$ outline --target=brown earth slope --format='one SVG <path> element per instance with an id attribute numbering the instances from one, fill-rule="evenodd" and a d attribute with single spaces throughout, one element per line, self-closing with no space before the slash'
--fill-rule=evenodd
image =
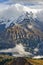
<path id="1" fill-rule="evenodd" d="M 0 65 L 43 65 L 43 58 L 42 60 L 40 59 L 31 59 L 24 57 L 14 57 L 6 55 L 0 55 Z"/>

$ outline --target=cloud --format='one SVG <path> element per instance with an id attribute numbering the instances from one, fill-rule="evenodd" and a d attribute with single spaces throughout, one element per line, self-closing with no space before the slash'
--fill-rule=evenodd
<path id="1" fill-rule="evenodd" d="M 35 12 L 34 17 L 38 11 L 39 13 L 43 8 L 43 2 L 38 1 L 37 3 L 33 2 L 29 3 L 29 1 L 32 1 L 30 0 L 22 0 L 22 3 L 21 0 L 20 1 L 18 0 L 9 0 L 3 3 L 0 3 L 0 19 L 7 19 L 5 20 L 10 19 L 13 17 L 15 21 L 15 19 L 16 19 L 25 12 L 28 11 L 28 12 L 32 11 L 34 14 Z M 39 17 L 38 14 L 37 16 Z M 35 0 L 32 0 L 33 1 Z M 16 3 L 15 4 L 15 2 L 16 2 Z M 24 2 L 25 2 L 25 3 L 24 4 Z"/>
<path id="2" fill-rule="evenodd" d="M 35 48 L 34 51 L 38 52 L 40 50 L 37 48 Z"/>
<path id="3" fill-rule="evenodd" d="M 28 28 L 31 29 L 34 27 L 32 25 L 28 25 Z"/>
<path id="4" fill-rule="evenodd" d="M 0 9 L 0 19 L 2 17 L 2 18 L 11 18 L 11 17 L 14 17 L 14 18 L 16 17 L 19 16 L 22 11 L 23 11 L 23 7 L 20 6 L 18 6 L 18 8 L 15 6 L 15 4 L 10 6 L 9 5 L 6 5 L 5 7 L 4 6 L 2 6 L 4 8 Z M 20 11 L 19 11 L 19 8 L 20 8 Z M 21 8 L 20 8 L 21 7 Z M 21 8 L 22 8 L 22 9 Z"/>
<path id="5" fill-rule="evenodd" d="M 20 42 L 19 44 L 15 44 L 17 45 L 13 48 L 6 49 L 4 50 L 0 50 L 0 52 L 2 52 L 6 53 L 6 52 L 10 53 L 10 51 L 13 55 L 14 56 L 15 56 L 15 52 L 19 54 L 17 55 L 25 56 L 29 55 L 29 56 L 33 54 L 29 52 L 26 52 L 24 47 Z"/>
<path id="6" fill-rule="evenodd" d="M 43 22 L 43 8 L 41 11 L 37 13 L 37 19 L 42 22 Z"/>
<path id="7" fill-rule="evenodd" d="M 40 50 L 38 48 L 34 48 L 34 54 L 38 54 L 36 53 Z"/>
<path id="8" fill-rule="evenodd" d="M 14 17 L 14 19 L 18 17 L 22 14 L 27 11 L 29 12 L 32 11 L 34 13 L 38 13 L 36 12 L 42 10 L 37 8 L 38 9 L 36 9 L 32 7 L 26 6 L 16 3 L 16 4 L 9 5 L 3 4 L 4 5 L 0 4 L 2 5 L 0 8 L 0 18 L 4 18 L 8 19 L 12 17 Z"/>
<path id="9" fill-rule="evenodd" d="M 37 55 L 39 56 L 35 56 L 32 58 L 37 59 L 43 58 L 43 56 Z"/>
<path id="10" fill-rule="evenodd" d="M 10 5 L 13 4 L 18 3 L 26 5 L 31 5 L 29 6 L 33 5 L 31 6 L 38 5 L 43 5 L 43 0 L 9 0 L 2 2 Z"/>
<path id="11" fill-rule="evenodd" d="M 5 10 L 8 9 L 9 5 L 4 4 L 0 3 L 0 12 Z"/>
<path id="12" fill-rule="evenodd" d="M 22 1 L 31 2 L 42 1 L 43 1 L 43 0 L 23 0 Z M 15 2 L 20 2 L 21 0 L 10 0 L 8 1 Z"/>

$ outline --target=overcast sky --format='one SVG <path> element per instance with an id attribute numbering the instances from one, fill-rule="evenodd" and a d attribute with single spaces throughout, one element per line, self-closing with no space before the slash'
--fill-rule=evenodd
<path id="1" fill-rule="evenodd" d="M 42 13 L 43 15 L 43 13 L 40 12 L 43 12 L 43 0 L 0 0 L 0 18 L 9 18 L 14 17 L 15 18 L 22 14 L 23 12 L 28 11 L 28 12 L 31 11 L 34 13 L 38 13 L 36 12 L 41 13 L 40 15 L 41 15 L 39 18 L 42 16 L 43 16 Z M 39 16 L 39 15 L 38 14 L 38 16 Z"/>

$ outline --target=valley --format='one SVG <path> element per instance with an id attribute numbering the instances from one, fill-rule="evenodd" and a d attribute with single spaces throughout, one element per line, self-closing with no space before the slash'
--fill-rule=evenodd
<path id="1" fill-rule="evenodd" d="M 33 59 L 22 57 L 16 57 L 5 55 L 0 55 L 0 65 L 43 65 L 43 59 Z"/>

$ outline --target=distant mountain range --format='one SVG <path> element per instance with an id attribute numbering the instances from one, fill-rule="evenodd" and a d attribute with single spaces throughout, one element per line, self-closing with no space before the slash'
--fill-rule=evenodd
<path id="1" fill-rule="evenodd" d="M 40 21 L 36 20 L 38 19 L 33 17 L 33 13 L 31 12 L 29 13 L 27 12 L 25 13 L 20 16 L 15 20 L 14 19 L 12 20 L 8 20 L 7 22 L 2 20 L 0 22 L 0 49 L 12 48 L 13 47 L 17 44 L 21 43 L 21 45 L 22 43 L 25 48 L 26 46 L 26 49 L 25 50 L 32 53 L 38 55 L 36 54 L 43 55 L 43 28 L 41 27 L 43 27 Z M 35 51 L 35 49 L 36 49 L 36 50 Z"/>

